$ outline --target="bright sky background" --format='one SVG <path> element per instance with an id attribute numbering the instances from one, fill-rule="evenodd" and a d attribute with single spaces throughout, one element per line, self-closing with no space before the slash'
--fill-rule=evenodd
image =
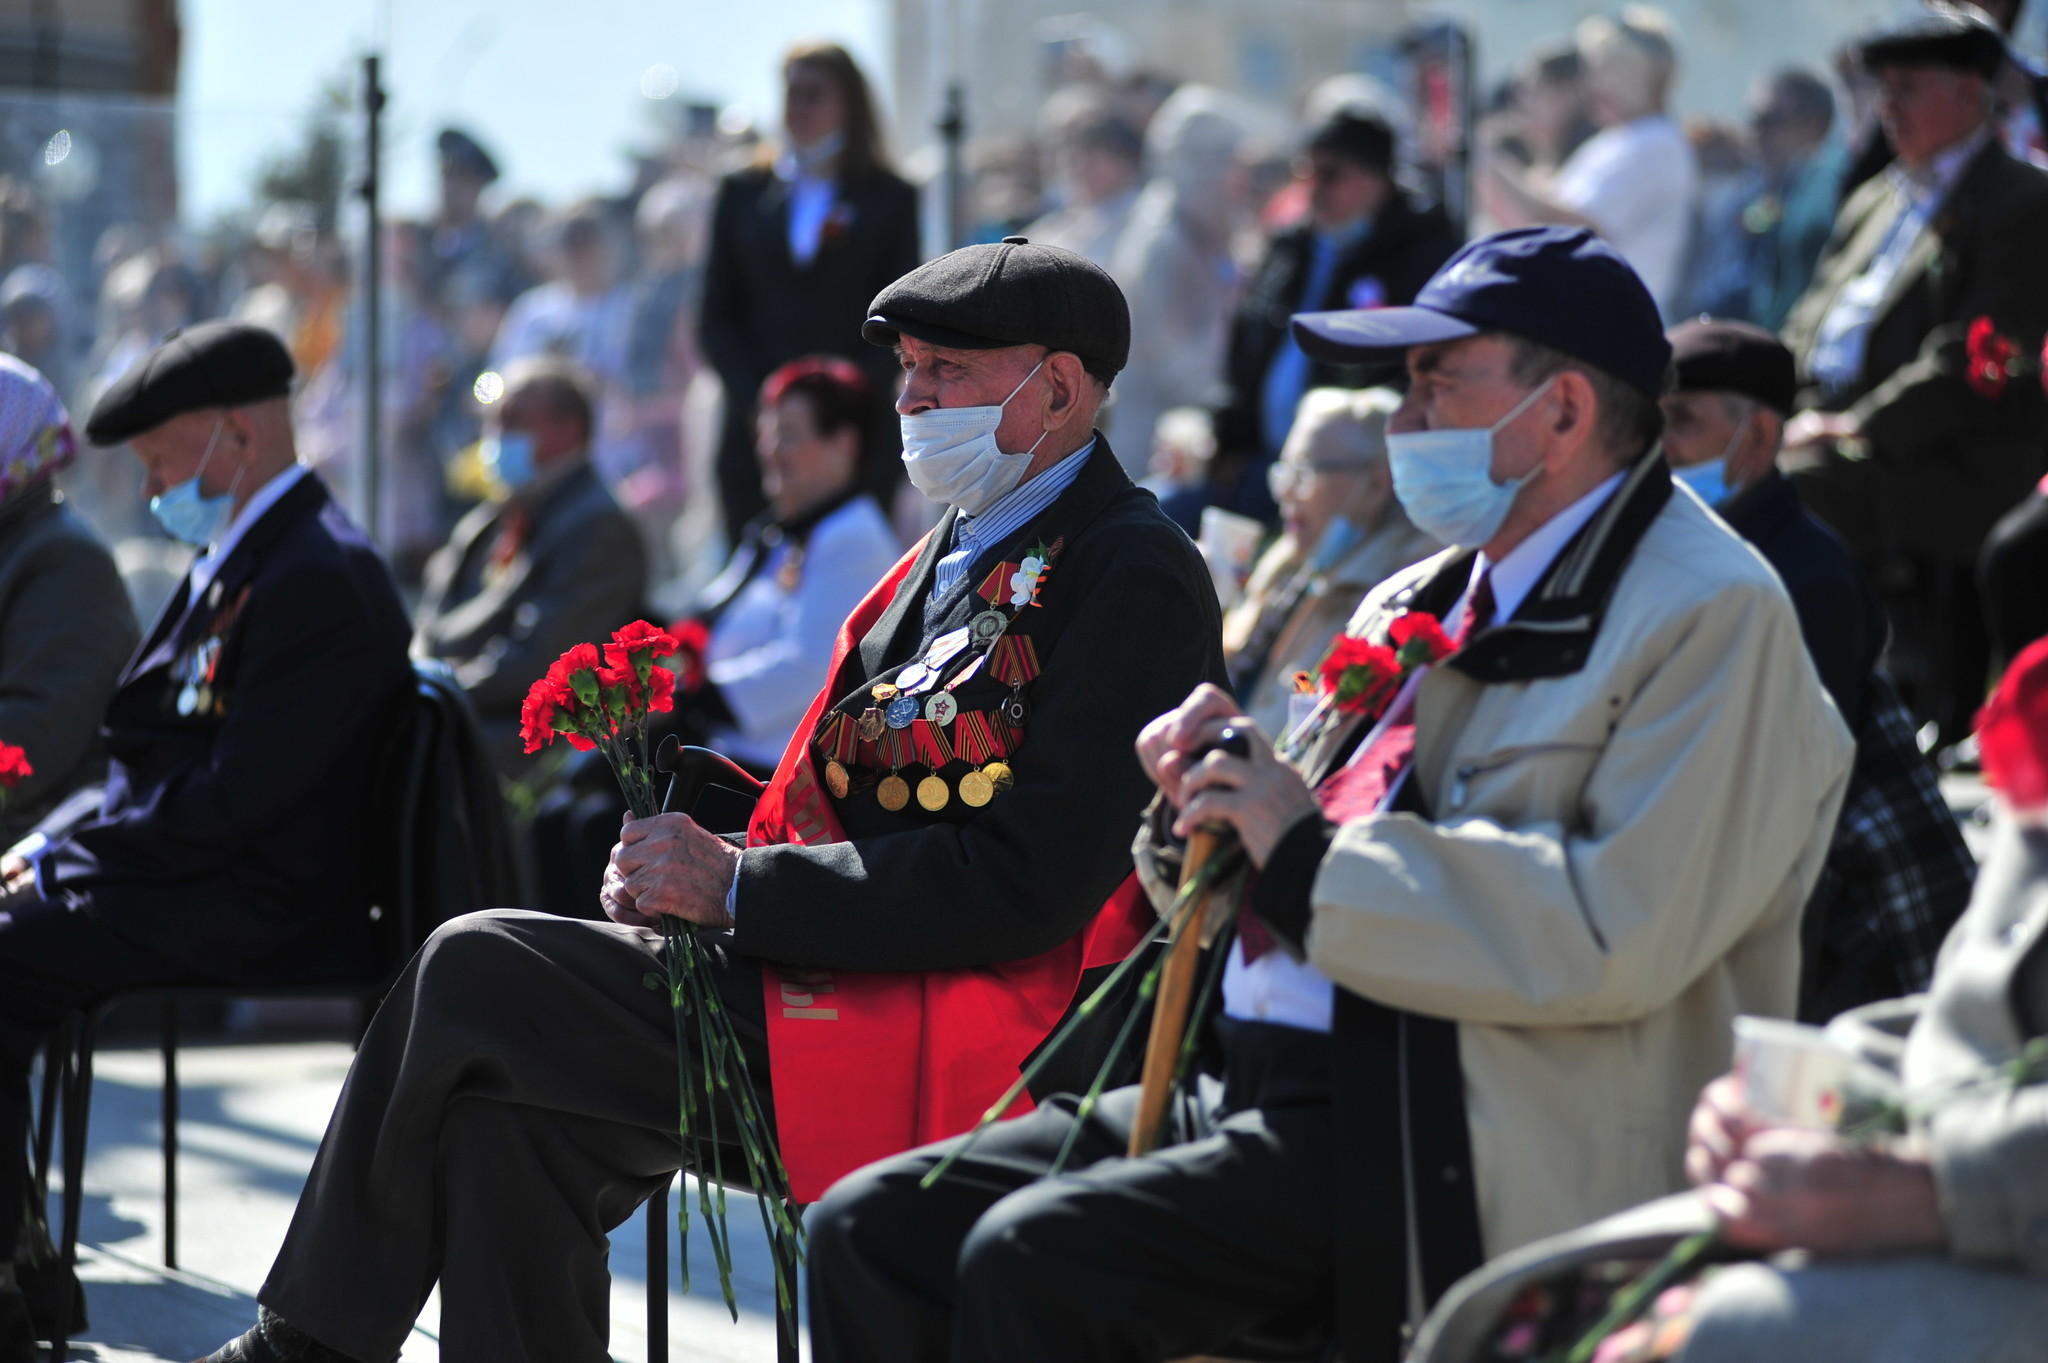
<path id="1" fill-rule="evenodd" d="M 674 99 L 743 104 L 771 126 L 778 111 L 778 55 L 796 37 L 825 36 L 847 43 L 882 91 L 888 87 L 886 0 L 377 0 L 184 0 L 179 150 L 184 217 L 196 226 L 246 202 L 257 166 L 294 141 L 322 86 L 338 77 L 360 86 L 360 56 L 382 34 L 386 105 L 386 210 L 400 215 L 424 212 L 435 197 L 433 136 L 447 122 L 463 124 L 490 149 L 505 173 L 499 192 L 536 194 L 549 204 L 623 186 L 626 150 L 654 142 L 650 101 L 640 91 L 643 73 L 665 63 L 679 78 Z"/>

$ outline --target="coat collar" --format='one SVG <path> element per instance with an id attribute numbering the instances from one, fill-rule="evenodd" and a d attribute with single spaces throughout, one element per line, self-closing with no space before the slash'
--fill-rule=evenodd
<path id="1" fill-rule="evenodd" d="M 1753 544 L 1760 544 L 1776 537 L 1798 516 L 1802 508 L 1796 491 L 1790 479 L 1773 468 L 1767 471 L 1764 477 L 1717 510 L 1724 520 L 1746 540 Z"/>
<path id="2" fill-rule="evenodd" d="M 1628 470 L 1621 484 L 1557 555 L 1513 617 L 1484 630 L 1443 663 L 1484 684 L 1524 681 L 1568 675 L 1585 666 L 1615 585 L 1640 540 L 1674 493 L 1661 444 L 1650 447 Z M 1477 550 L 1455 554 L 1424 580 L 1395 594 L 1388 609 L 1425 611 L 1443 618 L 1468 586 Z"/>
<path id="3" fill-rule="evenodd" d="M 1001 546 L 988 552 L 1003 560 L 1012 557 L 1011 547 L 1046 542 L 1061 535 L 1074 539 L 1115 496 L 1132 485 L 1104 436 L 1095 432 L 1095 449 L 1067 489 Z M 916 640 L 898 636 L 922 633 L 922 605 L 931 588 L 936 562 L 951 549 L 956 510 L 950 508 L 927 538 L 918 557 L 884 613 L 862 639 L 859 650 L 863 680 L 883 672 L 890 657 L 905 654 Z"/>

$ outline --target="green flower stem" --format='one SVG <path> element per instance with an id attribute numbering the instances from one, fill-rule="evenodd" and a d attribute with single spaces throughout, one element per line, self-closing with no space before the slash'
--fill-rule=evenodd
<path id="1" fill-rule="evenodd" d="M 1007 1091 L 988 1109 L 967 1136 L 921 1179 L 920 1186 L 929 1189 L 951 1168 L 1008 1109 L 1057 1052 L 1114 991 L 1157 940 L 1156 934 L 1146 934 L 1103 983 L 1086 999 L 1044 1045 Z M 1169 941 L 1181 928 L 1202 896 L 1216 878 L 1215 869 L 1220 859 L 1212 858 L 1180 887 L 1169 913 Z M 1156 980 L 1157 962 L 1148 978 Z"/>
<path id="2" fill-rule="evenodd" d="M 1173 1086 L 1176 1091 L 1184 1086 L 1198 1048 L 1199 1039 L 1210 1009 L 1220 990 L 1220 982 L 1230 954 L 1229 944 L 1219 942 L 1212 950 L 1200 989 L 1196 995 L 1183 1036 L 1180 1053 L 1175 1067 Z"/>
<path id="3" fill-rule="evenodd" d="M 1562 1363 L 1590 1363 L 1600 1344 L 1638 1319 L 1665 1289 L 1686 1275 L 1720 1241 L 1720 1229 L 1716 1227 L 1693 1235 L 1681 1241 L 1647 1273 L 1614 1295 L 1606 1315 L 1562 1357 Z"/>
<path id="4" fill-rule="evenodd" d="M 1094 1112 L 1113 1069 L 1130 1044 L 1139 1018 L 1145 1010 L 1133 1008 L 1128 1011 L 1109 1052 L 1076 1110 L 1075 1116 L 1059 1152 L 1046 1177 L 1057 1177 L 1063 1171 L 1084 1125 Z M 1168 954 L 1162 951 L 1140 984 L 1140 1000 L 1149 1002 L 1154 996 Z"/>

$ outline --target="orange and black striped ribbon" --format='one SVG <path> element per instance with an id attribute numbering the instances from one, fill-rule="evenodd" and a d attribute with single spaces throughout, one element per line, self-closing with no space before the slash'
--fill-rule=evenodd
<path id="1" fill-rule="evenodd" d="M 990 655 L 991 675 L 1006 684 L 1014 686 L 1027 683 L 1039 676 L 1040 666 L 1033 641 L 1027 636 L 1006 633 L 996 640 Z"/>
<path id="2" fill-rule="evenodd" d="M 924 719 L 918 719 L 909 727 L 912 747 L 917 759 L 935 770 L 942 768 L 953 759 L 953 748 L 941 730 Z"/>

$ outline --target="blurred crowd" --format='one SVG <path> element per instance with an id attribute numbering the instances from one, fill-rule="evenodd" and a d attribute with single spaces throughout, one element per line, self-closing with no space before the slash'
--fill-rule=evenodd
<path id="1" fill-rule="evenodd" d="M 1689 117 L 1670 100 L 1685 44 L 1659 11 L 1631 5 L 1535 47 L 1477 105 L 1466 222 L 1421 188 L 1446 183 L 1406 95 L 1365 74 L 1325 80 L 1284 113 L 1199 84 L 1072 56 L 1029 137 L 988 137 L 967 146 L 959 215 L 973 241 L 1015 234 L 1078 251 L 1114 274 L 1133 310 L 1133 349 L 1103 423 L 1112 448 L 1208 552 L 1227 605 L 1237 605 L 1241 683 L 1280 702 L 1284 677 L 1325 641 L 1340 612 L 1305 633 L 1290 617 L 1305 596 L 1341 598 L 1427 551 L 1386 489 L 1379 400 L 1340 397 L 1395 377 L 1310 360 L 1287 333 L 1290 313 L 1405 303 L 1462 241 L 1498 228 L 1547 223 L 1592 226 L 1637 267 L 1671 323 L 1699 313 L 1786 329 L 1852 192 L 1892 159 L 1872 76 L 1844 43 L 1757 79 L 1742 124 Z M 589 397 L 589 430 L 570 439 L 643 548 L 633 607 L 715 623 L 719 595 L 705 590 L 791 514 L 764 490 L 762 389 L 790 362 L 836 355 L 862 380 L 857 483 L 900 547 L 924 532 L 938 509 L 907 488 L 897 463 L 892 359 L 858 337 L 867 300 L 922 258 L 920 189 L 893 165 L 870 84 L 842 48 L 814 42 L 788 52 L 780 129 L 707 116 L 677 122 L 658 150 L 635 157 L 622 192 L 561 205 L 504 195 L 500 150 L 453 126 L 438 132 L 439 200 L 430 217 L 386 224 L 378 534 L 410 598 L 426 590 L 435 552 L 504 527 L 486 508 L 518 504 L 521 492 L 497 458 L 506 374 L 535 358 L 572 362 Z M 352 496 L 362 429 L 362 290 L 331 205 L 287 199 L 264 203 L 246 230 L 198 239 L 117 223 L 93 247 L 91 295 L 53 267 L 50 212 L 25 181 L 0 184 L 0 340 L 82 411 L 162 336 L 199 318 L 227 315 L 273 328 L 300 367 L 295 402 L 301 457 Z M 1920 714 L 1955 742 L 1993 653 L 1973 568 L 1987 535 L 1981 526 L 1930 560 L 1890 544 L 1851 545 L 1895 608 L 1899 675 Z M 121 461 L 86 459 L 63 476 L 70 499 L 112 546 L 144 619 L 169 595 L 184 559 L 158 532 Z M 2017 160 L 2045 158 L 2042 79 L 2014 59 L 1996 79 L 1996 136 Z M 2009 29 L 2019 0 L 1998 0 L 1990 17 Z M 519 535 L 483 545 L 502 559 L 533 531 Z"/>

